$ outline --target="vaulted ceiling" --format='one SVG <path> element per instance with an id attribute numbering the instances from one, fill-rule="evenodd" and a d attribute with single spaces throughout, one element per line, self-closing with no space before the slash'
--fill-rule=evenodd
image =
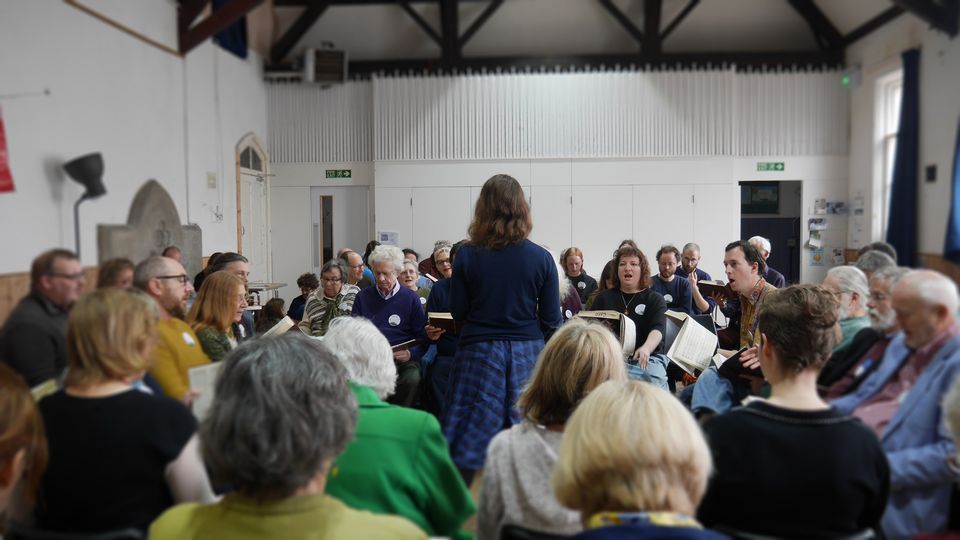
<path id="1" fill-rule="evenodd" d="M 960 0 L 272 0 L 280 27 L 268 62 L 274 67 L 295 64 L 305 48 L 345 50 L 353 76 L 384 70 L 438 70 L 639 65 L 736 64 L 739 68 L 754 66 L 834 66 L 842 64 L 844 47 L 906 12 L 923 19 L 939 30 L 955 36 Z M 217 10 L 210 18 L 232 7 L 260 4 L 263 0 L 231 0 Z M 201 0 L 181 0 L 181 13 L 186 5 L 205 2 Z"/>

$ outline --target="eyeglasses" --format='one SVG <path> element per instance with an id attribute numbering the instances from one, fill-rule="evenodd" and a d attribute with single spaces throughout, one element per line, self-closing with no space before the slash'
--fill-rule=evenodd
<path id="1" fill-rule="evenodd" d="M 334 283 L 341 282 L 342 278 L 337 277 L 339 278 L 322 278 L 323 283 Z"/>
<path id="2" fill-rule="evenodd" d="M 74 274 L 54 273 L 47 274 L 53 277 L 57 277 L 69 280 L 77 281 L 85 279 L 85 273 L 79 272 Z"/>
<path id="3" fill-rule="evenodd" d="M 181 284 L 185 285 L 189 282 L 189 277 L 185 274 L 178 275 L 156 276 L 156 279 L 173 279 L 178 280 Z"/>
<path id="4" fill-rule="evenodd" d="M 879 293 L 870 293 L 869 295 L 869 299 L 874 301 L 875 302 L 882 302 L 888 299 L 890 295 L 882 293 L 877 292 Z"/>
<path id="5" fill-rule="evenodd" d="M 450 260 L 448 259 L 437 259 L 435 262 L 437 266 L 438 265 L 450 264 Z"/>

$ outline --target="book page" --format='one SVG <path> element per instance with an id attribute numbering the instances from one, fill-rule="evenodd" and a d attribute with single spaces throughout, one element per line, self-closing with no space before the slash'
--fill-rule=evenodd
<path id="1" fill-rule="evenodd" d="M 286 332 L 294 326 L 294 322 L 289 316 L 285 316 L 284 318 L 279 321 L 272 327 L 263 334 L 262 337 L 270 337 L 282 334 Z"/>
<path id="2" fill-rule="evenodd" d="M 190 384 L 190 389 L 200 394 L 194 399 L 192 406 L 192 411 L 194 415 L 198 420 L 202 420 L 206 415 L 214 399 L 214 390 L 216 378 L 222 366 L 222 362 L 217 362 L 194 367 L 188 370 L 188 376 Z"/>
<path id="3" fill-rule="evenodd" d="M 694 367 L 699 370 L 704 370 L 709 366 L 718 342 L 717 336 L 689 317 L 683 324 L 667 356 L 683 368 L 684 364 Z"/>

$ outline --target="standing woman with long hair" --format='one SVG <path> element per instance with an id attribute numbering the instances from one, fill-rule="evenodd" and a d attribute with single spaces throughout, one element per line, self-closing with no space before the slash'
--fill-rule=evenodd
<path id="1" fill-rule="evenodd" d="M 529 378 L 545 340 L 561 323 L 558 276 L 555 263 L 547 251 L 527 239 L 532 227 L 531 212 L 519 183 L 508 175 L 496 175 L 488 180 L 482 188 L 468 232 L 471 241 L 458 251 L 451 280 L 451 312 L 454 318 L 465 322 L 460 339 L 447 392 L 443 429 L 454 461 L 469 485 L 475 471 L 483 468 L 488 443 L 499 431 L 519 422 L 522 417 L 515 407 L 517 397 Z"/>

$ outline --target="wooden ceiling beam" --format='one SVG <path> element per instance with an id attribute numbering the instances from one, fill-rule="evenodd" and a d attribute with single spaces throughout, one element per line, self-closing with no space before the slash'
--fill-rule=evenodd
<path id="1" fill-rule="evenodd" d="M 286 56 L 326 10 L 330 6 L 330 1 L 326 0 L 310 0 L 309 4 L 304 11 L 291 26 L 272 46 L 270 52 L 270 59 L 272 63 L 277 64 L 281 63 Z"/>
<path id="2" fill-rule="evenodd" d="M 178 39 L 178 48 L 180 53 L 184 55 L 197 46 L 230 26 L 265 0 L 233 0 L 226 4 L 201 21 L 191 28 L 180 28 Z"/>

